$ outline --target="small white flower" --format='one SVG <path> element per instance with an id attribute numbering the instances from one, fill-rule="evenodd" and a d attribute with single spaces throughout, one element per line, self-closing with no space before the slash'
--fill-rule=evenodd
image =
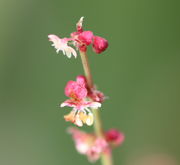
<path id="1" fill-rule="evenodd" d="M 68 46 L 68 42 L 69 40 L 68 38 L 64 38 L 62 39 L 55 35 L 51 34 L 52 35 L 48 35 L 49 41 L 53 42 L 52 46 L 54 46 L 56 50 L 57 54 L 59 51 L 62 51 L 64 55 L 65 55 L 69 58 L 71 58 L 72 54 L 75 58 L 77 57 L 77 53 L 76 52 L 72 47 Z"/>

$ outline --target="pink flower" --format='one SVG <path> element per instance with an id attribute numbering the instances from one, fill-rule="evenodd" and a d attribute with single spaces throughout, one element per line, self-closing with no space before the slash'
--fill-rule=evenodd
<path id="1" fill-rule="evenodd" d="M 103 38 L 98 36 L 94 36 L 93 46 L 93 50 L 98 54 L 99 54 L 106 50 L 108 46 L 108 41 L 107 40 Z"/>
<path id="2" fill-rule="evenodd" d="M 105 133 L 105 135 L 107 142 L 108 142 L 114 146 L 118 146 L 122 144 L 125 138 L 124 134 L 123 133 L 118 131 L 119 130 L 113 129 L 111 129 Z"/>
<path id="3" fill-rule="evenodd" d="M 76 80 L 78 83 L 84 85 L 87 89 L 87 84 L 86 77 L 82 75 L 80 75 L 76 77 Z"/>
<path id="4" fill-rule="evenodd" d="M 93 134 L 86 133 L 75 128 L 70 128 L 68 131 L 72 136 L 75 143 L 75 146 L 77 150 L 80 154 L 86 155 L 89 161 L 94 162 L 98 160 L 103 152 L 109 152 L 110 150 L 109 146 L 105 139 L 101 138 L 98 138 Z"/>
<path id="5" fill-rule="evenodd" d="M 101 103 L 107 98 L 102 92 L 97 90 L 98 89 L 92 89 L 88 91 L 88 97 L 92 99 L 94 101 Z"/>
<path id="6" fill-rule="evenodd" d="M 74 41 L 73 42 L 75 46 L 76 47 L 81 51 L 86 52 L 87 48 L 87 46 L 88 46 L 92 43 L 93 39 L 94 35 L 93 37 L 93 32 L 89 31 L 83 31 L 81 32 L 75 32 L 71 33 L 71 36 Z"/>
<path id="7" fill-rule="evenodd" d="M 81 42 L 83 44 L 87 45 L 87 46 L 91 44 L 94 36 L 93 37 L 93 32 L 89 31 L 84 31 L 78 35 L 78 39 L 80 43 Z"/>
<path id="8" fill-rule="evenodd" d="M 62 103 L 61 106 L 62 107 L 68 106 L 73 108 L 71 112 L 67 115 L 64 116 L 65 120 L 68 121 L 69 121 L 77 125 L 78 126 L 83 126 L 83 124 L 92 125 L 94 121 L 94 119 L 91 109 L 97 109 L 102 106 L 101 105 L 99 102 L 92 101 L 88 101 L 87 98 L 87 92 L 88 92 L 86 87 L 87 85 L 86 80 L 84 76 L 78 76 L 76 79 L 76 81 L 69 81 L 66 86 L 65 89 L 65 95 L 71 98 L 67 100 Z"/>
<path id="9" fill-rule="evenodd" d="M 100 157 L 102 153 L 106 152 L 110 152 L 111 149 L 110 149 L 108 144 L 106 140 L 102 138 L 96 138 L 93 145 L 90 147 L 87 153 L 88 160 L 91 162 L 93 162 L 97 161 Z"/>
<path id="10" fill-rule="evenodd" d="M 74 108 L 74 110 L 79 111 L 86 111 L 90 113 L 91 112 L 89 108 L 96 109 L 102 106 L 101 105 L 101 104 L 97 102 L 88 101 L 84 100 L 77 100 L 69 99 L 65 101 L 61 104 L 61 107 L 65 107 L 66 106 Z"/>
<path id="11" fill-rule="evenodd" d="M 79 50 L 83 52 L 86 52 L 87 50 L 87 46 L 90 46 L 88 45 L 93 44 L 93 50 L 98 54 L 104 51 L 108 46 L 108 41 L 103 38 L 98 36 L 94 36 L 93 32 L 91 31 L 84 31 L 82 26 L 84 17 L 81 17 L 77 24 L 76 25 L 76 32 L 72 32 L 70 38 L 62 38 L 62 39 L 57 36 L 52 34 L 48 35 L 49 40 L 53 42 L 52 46 L 54 46 L 56 50 L 57 53 L 61 50 L 65 56 L 66 54 L 68 58 L 71 58 L 72 54 L 75 58 L 77 57 L 77 53 L 76 52 L 72 47 L 68 46 L 68 42 L 70 42 Z"/>
<path id="12" fill-rule="evenodd" d="M 77 31 L 72 33 L 71 32 L 71 36 L 74 40 L 74 44 L 80 51 L 84 51 L 84 53 L 87 49 L 87 45 L 88 46 L 93 43 L 93 50 L 97 53 L 99 54 L 106 50 L 106 49 L 108 46 L 108 42 L 107 40 L 103 38 L 98 36 L 94 36 L 92 31 L 83 31 L 82 25 L 83 21 L 84 16 L 83 18 L 82 16 L 76 25 L 76 27 Z"/>
<path id="13" fill-rule="evenodd" d="M 77 129 L 73 127 L 72 127 L 68 129 L 68 133 L 70 133 L 71 134 L 73 139 L 75 143 L 75 146 L 77 150 L 80 154 L 86 154 L 88 151 L 91 144 L 95 139 L 95 136 L 93 134 L 89 134 L 79 130 L 80 129 Z"/>
<path id="14" fill-rule="evenodd" d="M 86 101 L 82 100 L 78 101 L 75 101 L 71 99 L 70 99 L 68 100 L 67 100 L 61 104 L 61 107 L 68 106 L 73 108 L 71 112 L 67 115 L 64 116 L 65 120 L 68 121 L 69 121 L 80 127 L 84 125 L 82 124 L 87 124 L 89 126 L 93 125 L 94 119 L 93 113 L 92 113 L 90 108 L 97 109 L 102 106 L 101 105 L 101 104 L 97 102 Z"/>
<path id="15" fill-rule="evenodd" d="M 78 82 L 74 81 L 69 81 L 66 86 L 65 89 L 65 95 L 68 97 L 70 97 L 74 99 L 75 100 L 77 100 L 85 98 L 87 95 L 87 89 L 85 87 L 85 83 L 77 81 Z"/>
<path id="16" fill-rule="evenodd" d="M 55 35 L 51 34 L 52 35 L 48 35 L 49 41 L 52 41 L 53 42 L 52 46 L 54 46 L 56 50 L 57 53 L 61 50 L 63 53 L 65 55 L 69 58 L 71 58 L 72 54 L 76 59 L 77 55 L 77 54 L 75 50 L 71 47 L 67 45 L 68 41 L 72 40 L 68 38 L 64 38 L 62 39 Z"/>
<path id="17" fill-rule="evenodd" d="M 107 100 L 107 97 L 100 91 L 96 89 L 96 86 L 93 87 L 95 88 L 89 89 L 87 83 L 85 76 L 80 75 L 80 76 L 77 77 L 77 82 L 82 83 L 85 88 L 87 89 L 88 93 L 87 92 L 87 97 L 96 102 L 102 103 L 106 98 Z"/>

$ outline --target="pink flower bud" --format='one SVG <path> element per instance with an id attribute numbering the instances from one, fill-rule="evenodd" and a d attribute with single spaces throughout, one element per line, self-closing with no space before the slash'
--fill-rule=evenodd
<path id="1" fill-rule="evenodd" d="M 87 46 L 91 44 L 94 36 L 93 37 L 93 32 L 89 31 L 84 31 L 78 35 L 78 38 L 80 41 L 81 42 L 86 45 L 87 45 Z"/>
<path id="2" fill-rule="evenodd" d="M 95 89 L 92 89 L 88 91 L 88 96 L 94 101 L 101 103 L 107 98 L 103 93 Z"/>
<path id="3" fill-rule="evenodd" d="M 87 81 L 86 82 L 86 77 L 82 75 L 80 75 L 76 77 L 76 81 L 80 84 L 81 84 L 86 87 Z"/>
<path id="4" fill-rule="evenodd" d="M 84 85 L 81 84 L 77 82 L 73 81 L 69 81 L 66 86 L 65 89 L 65 95 L 74 99 L 82 99 L 86 97 L 87 95 L 87 90 Z"/>
<path id="5" fill-rule="evenodd" d="M 124 139 L 125 139 L 124 134 L 115 129 L 111 129 L 105 133 L 106 140 L 110 143 L 115 146 L 117 146 L 123 143 Z"/>
<path id="6" fill-rule="evenodd" d="M 105 51 L 108 46 L 108 41 L 107 40 L 103 38 L 98 36 L 94 36 L 93 46 L 93 50 L 98 54 L 103 53 L 101 52 Z"/>

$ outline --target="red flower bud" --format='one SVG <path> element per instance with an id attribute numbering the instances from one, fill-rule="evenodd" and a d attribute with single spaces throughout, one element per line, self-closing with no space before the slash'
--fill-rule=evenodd
<path id="1" fill-rule="evenodd" d="M 89 31 L 84 31 L 78 35 L 78 39 L 84 44 L 87 45 L 87 46 L 91 44 L 94 36 L 93 37 L 93 32 Z"/>
<path id="2" fill-rule="evenodd" d="M 108 41 L 107 40 L 103 38 L 98 36 L 94 36 L 93 46 L 93 50 L 98 54 L 103 53 L 101 52 L 105 51 L 108 46 Z"/>
<path id="3" fill-rule="evenodd" d="M 115 129 L 112 129 L 108 130 L 105 134 L 105 135 L 107 142 L 111 143 L 112 145 L 117 146 L 122 144 L 125 138 L 124 134 L 121 132 Z"/>

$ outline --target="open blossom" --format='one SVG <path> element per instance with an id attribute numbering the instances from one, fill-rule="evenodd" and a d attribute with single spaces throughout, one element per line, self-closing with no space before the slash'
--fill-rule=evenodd
<path id="1" fill-rule="evenodd" d="M 88 92 L 86 86 L 87 85 L 84 76 L 78 76 L 76 80 L 77 81 L 69 81 L 66 86 L 65 89 L 65 95 L 70 98 L 62 103 L 61 106 L 62 107 L 66 106 L 71 107 L 73 108 L 71 112 L 67 115 L 64 116 L 65 120 L 68 121 L 69 121 L 77 125 L 78 126 L 83 126 L 83 124 L 92 125 L 94 120 L 93 113 L 92 115 L 91 108 L 96 109 L 102 106 L 101 105 L 99 102 L 98 102 L 87 100 L 87 96 Z"/>
<path id="2" fill-rule="evenodd" d="M 68 41 L 72 39 L 64 38 L 62 39 L 55 35 L 51 34 L 52 35 L 48 35 L 49 41 L 53 42 L 52 46 L 54 46 L 56 50 L 57 54 L 59 51 L 62 51 L 65 56 L 66 54 L 68 58 L 71 58 L 72 54 L 75 58 L 77 57 L 77 53 L 76 52 L 72 47 L 68 46 Z"/>
<path id="3" fill-rule="evenodd" d="M 72 136 L 75 143 L 76 150 L 81 154 L 86 155 L 88 159 L 90 162 L 94 162 L 98 160 L 100 158 L 101 154 L 106 152 L 110 152 L 110 147 L 106 140 L 102 138 L 96 137 L 94 134 L 86 133 L 75 128 L 69 128 L 68 131 Z"/>
<path id="4" fill-rule="evenodd" d="M 124 140 L 124 136 L 122 133 L 115 129 L 110 129 L 109 131 L 105 132 L 105 137 L 98 137 L 94 134 L 86 133 L 76 128 L 72 128 L 72 127 L 68 129 L 68 131 L 72 136 L 73 139 L 75 143 L 76 150 L 81 154 L 86 155 L 89 161 L 94 162 L 99 159 L 102 153 L 107 153 L 111 152 L 112 148 L 112 147 L 117 146 L 119 146 Z M 112 146 L 112 142 L 116 144 L 116 145 Z"/>
<path id="5" fill-rule="evenodd" d="M 73 44 L 77 49 L 83 52 L 86 52 L 88 46 L 92 44 L 93 45 L 93 49 L 95 52 L 95 53 L 99 54 L 106 50 L 108 46 L 108 41 L 105 39 L 101 37 L 97 36 L 94 35 L 92 31 L 84 31 L 82 26 L 84 17 L 81 17 L 77 24 L 76 25 L 76 31 L 71 33 L 70 36 L 72 37 L 68 38 L 62 38 L 62 39 L 57 36 L 53 34 L 48 35 L 49 41 L 53 42 L 52 46 L 54 46 L 56 50 L 57 54 L 60 51 L 62 51 L 65 56 L 66 54 L 68 58 L 71 58 L 72 54 L 75 58 L 77 55 L 77 54 L 75 50 L 67 44 L 69 43 Z"/>

